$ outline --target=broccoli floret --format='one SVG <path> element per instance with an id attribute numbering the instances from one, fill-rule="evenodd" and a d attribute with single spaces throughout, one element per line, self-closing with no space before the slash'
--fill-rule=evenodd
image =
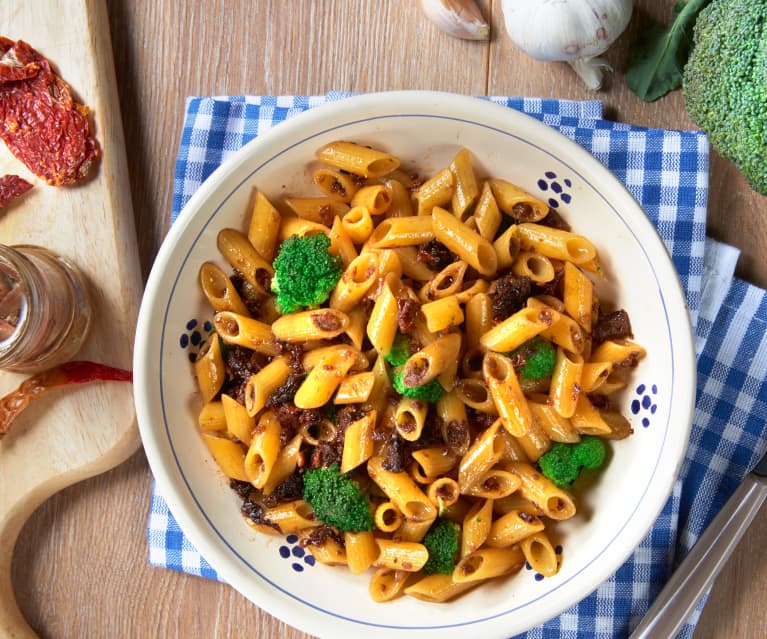
<path id="1" fill-rule="evenodd" d="M 521 382 L 536 382 L 551 377 L 556 363 L 556 350 L 550 342 L 544 338 L 536 336 L 509 353 L 509 357 L 515 362 L 521 361 L 522 365 L 517 370 Z"/>
<path id="2" fill-rule="evenodd" d="M 444 393 L 444 389 L 436 378 L 422 385 L 414 387 L 409 387 L 404 383 L 403 372 L 401 368 L 395 370 L 392 382 L 395 390 L 399 394 L 409 398 L 422 400 L 427 402 L 434 403 L 438 401 Z"/>
<path id="3" fill-rule="evenodd" d="M 410 340 L 407 336 L 401 333 L 397 333 L 393 343 L 389 352 L 384 358 L 386 362 L 395 367 L 400 367 L 408 360 L 411 355 Z"/>
<path id="4" fill-rule="evenodd" d="M 271 289 L 277 296 L 277 304 L 282 313 L 291 313 L 304 307 L 317 306 L 326 300 L 342 275 L 343 269 L 340 257 L 329 254 L 330 240 L 324 233 L 303 236 L 293 235 L 283 242 L 273 265 L 275 273 L 271 283 Z"/>
<path id="5" fill-rule="evenodd" d="M 568 488 L 578 477 L 582 468 L 595 470 L 603 465 L 606 455 L 606 448 L 603 440 L 598 437 L 584 437 L 580 442 L 571 444 L 561 443 L 554 443 L 551 449 L 542 455 L 538 460 L 542 473 L 559 487 Z"/>
<path id="6" fill-rule="evenodd" d="M 440 517 L 432 525 L 424 537 L 422 542 L 428 551 L 428 559 L 422 570 L 427 574 L 451 574 L 455 568 L 460 542 L 460 526 L 448 518 Z"/>
<path id="7" fill-rule="evenodd" d="M 343 532 L 351 532 L 372 531 L 375 526 L 368 499 L 354 480 L 346 474 L 341 474 L 337 463 L 328 467 L 307 470 L 303 476 L 303 497 L 312 507 L 316 516 L 325 523 L 335 527 Z"/>
<path id="8" fill-rule="evenodd" d="M 743 173 L 754 190 L 767 195 L 767 3 L 750 0 L 716 0 L 702 10 L 695 23 L 693 49 L 683 71 L 683 87 L 686 109 L 693 121 L 706 132 L 713 147 L 722 155 L 733 161 Z"/>

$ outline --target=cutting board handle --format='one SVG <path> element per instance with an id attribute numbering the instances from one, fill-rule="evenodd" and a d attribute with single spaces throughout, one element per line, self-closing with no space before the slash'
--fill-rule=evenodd
<path id="1" fill-rule="evenodd" d="M 36 633 L 31 629 L 17 605 L 12 582 L 12 565 L 13 553 L 18 536 L 24 524 L 37 507 L 58 489 L 54 486 L 59 482 L 48 482 L 49 486 L 37 485 L 19 493 L 14 503 L 9 503 L 7 509 L 0 513 L 0 636 L 4 639 L 32 639 L 37 637 Z"/>

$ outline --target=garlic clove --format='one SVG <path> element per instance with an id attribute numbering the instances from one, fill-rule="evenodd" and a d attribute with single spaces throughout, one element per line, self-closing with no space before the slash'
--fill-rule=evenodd
<path id="1" fill-rule="evenodd" d="M 488 40 L 490 36 L 490 27 L 483 17 L 474 0 L 421 0 L 422 8 L 427 17 L 441 29 L 450 35 L 458 38 L 472 40 Z"/>
<path id="2" fill-rule="evenodd" d="M 605 59 L 596 56 L 589 58 L 583 58 L 567 61 L 577 74 L 591 90 L 598 90 L 601 88 L 603 79 L 603 72 L 612 70 L 609 64 Z"/>

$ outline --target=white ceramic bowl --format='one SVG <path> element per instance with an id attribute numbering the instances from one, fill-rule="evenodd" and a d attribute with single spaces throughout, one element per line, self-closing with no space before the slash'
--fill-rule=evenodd
<path id="1" fill-rule="evenodd" d="M 147 284 L 138 323 L 134 365 L 137 412 L 143 444 L 158 485 L 185 534 L 226 581 L 266 611 L 307 632 L 324 637 L 430 637 L 508 637 L 538 625 L 589 595 L 627 559 L 651 526 L 668 497 L 686 447 L 694 400 L 695 370 L 689 320 L 681 287 L 663 244 L 643 211 L 615 177 L 585 151 L 547 126 L 516 111 L 474 98 L 427 92 L 396 92 L 356 97 L 317 107 L 272 129 L 243 148 L 215 172 L 193 196 L 163 243 Z M 353 576 L 346 569 L 307 564 L 293 541 L 255 534 L 239 516 L 239 503 L 197 434 L 196 417 L 201 404 L 187 352 L 179 345 L 190 321 L 210 319 L 210 311 L 199 289 L 197 275 L 201 262 L 218 258 L 215 235 L 224 227 L 244 228 L 254 185 L 276 200 L 284 192 L 305 192 L 310 182 L 306 167 L 320 146 L 336 139 L 354 140 L 393 152 L 424 175 L 447 165 L 459 147 L 468 146 L 481 173 L 511 180 L 546 200 L 551 196 L 575 230 L 594 240 L 608 276 L 600 286 L 600 295 L 629 311 L 636 339 L 648 352 L 622 397 L 622 408 L 635 430 L 633 437 L 614 443 L 612 458 L 597 484 L 579 498 L 579 516 L 556 527 L 564 550 L 562 568 L 555 577 L 537 580 L 530 570 L 488 583 L 447 604 L 429 604 L 407 597 L 385 604 L 372 603 L 367 592 L 369 575 Z"/>

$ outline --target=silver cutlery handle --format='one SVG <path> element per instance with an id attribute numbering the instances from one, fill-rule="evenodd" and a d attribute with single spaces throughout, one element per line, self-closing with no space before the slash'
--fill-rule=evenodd
<path id="1" fill-rule="evenodd" d="M 730 556 L 767 497 L 767 478 L 749 473 L 709 525 L 670 579 L 629 639 L 673 639 L 679 631 Z"/>

